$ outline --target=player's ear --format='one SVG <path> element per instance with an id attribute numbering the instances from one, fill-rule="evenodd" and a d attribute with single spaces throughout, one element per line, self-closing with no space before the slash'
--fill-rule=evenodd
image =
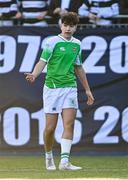
<path id="1" fill-rule="evenodd" d="M 75 25 L 74 29 L 74 33 L 77 29 L 77 25 Z"/>

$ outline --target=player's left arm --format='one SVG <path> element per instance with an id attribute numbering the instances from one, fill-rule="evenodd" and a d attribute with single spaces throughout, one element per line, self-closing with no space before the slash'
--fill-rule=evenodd
<path id="1" fill-rule="evenodd" d="M 80 80 L 80 81 L 82 84 L 84 88 L 88 99 L 87 98 L 87 103 L 88 105 L 92 105 L 94 102 L 94 98 L 90 89 L 86 75 L 86 74 L 82 66 L 82 65 L 77 66 L 79 65 L 75 65 L 75 72 L 77 76 Z"/>

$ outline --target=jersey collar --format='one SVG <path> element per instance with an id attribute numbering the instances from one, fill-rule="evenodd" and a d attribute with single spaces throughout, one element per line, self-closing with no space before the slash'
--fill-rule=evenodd
<path id="1" fill-rule="evenodd" d="M 59 34 L 58 36 L 62 39 L 67 42 L 72 42 L 74 38 L 72 36 L 70 40 L 65 39 L 64 37 Z"/>

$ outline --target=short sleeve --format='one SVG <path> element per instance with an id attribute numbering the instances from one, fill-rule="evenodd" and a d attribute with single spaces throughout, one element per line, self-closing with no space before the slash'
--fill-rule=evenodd
<path id="1" fill-rule="evenodd" d="M 81 43 L 80 45 L 80 49 L 75 62 L 75 65 L 79 65 L 78 66 L 82 65 L 82 56 Z"/>
<path id="2" fill-rule="evenodd" d="M 46 62 L 48 62 L 50 58 L 52 55 L 53 49 L 53 45 L 52 47 L 51 41 L 47 41 L 44 46 L 43 49 L 42 53 L 41 54 L 40 60 L 42 60 Z"/>

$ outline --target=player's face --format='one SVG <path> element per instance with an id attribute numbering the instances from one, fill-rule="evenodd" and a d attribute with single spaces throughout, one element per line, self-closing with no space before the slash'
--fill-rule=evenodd
<path id="1" fill-rule="evenodd" d="M 61 32 L 62 30 L 61 34 L 64 38 L 69 39 L 70 39 L 72 35 L 73 35 L 76 30 L 77 26 L 75 25 L 69 25 L 65 23 L 62 23 L 61 26 Z"/>

